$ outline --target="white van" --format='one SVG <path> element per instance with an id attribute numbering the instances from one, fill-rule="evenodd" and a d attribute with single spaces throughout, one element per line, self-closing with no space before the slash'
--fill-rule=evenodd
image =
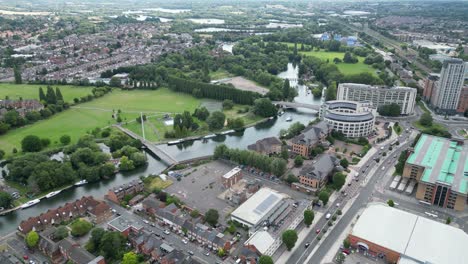
<path id="1" fill-rule="evenodd" d="M 326 216 L 326 218 L 328 221 L 331 217 L 331 214 L 329 212 Z"/>

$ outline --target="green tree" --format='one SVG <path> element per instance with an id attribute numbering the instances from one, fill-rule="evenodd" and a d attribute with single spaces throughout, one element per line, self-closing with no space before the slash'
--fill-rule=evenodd
<path id="1" fill-rule="evenodd" d="M 223 248 L 219 248 L 217 254 L 219 257 L 224 257 L 226 253 L 224 249 Z"/>
<path id="2" fill-rule="evenodd" d="M 304 222 L 308 228 L 309 227 L 312 223 L 314 219 L 314 212 L 310 210 L 309 211 L 308 209 L 304 211 Z"/>
<path id="3" fill-rule="evenodd" d="M 15 84 L 22 84 L 22 74 L 21 67 L 18 65 L 16 65 L 13 67 L 14 75 Z"/>
<path id="4" fill-rule="evenodd" d="M 39 101 L 41 102 L 45 102 L 47 101 L 46 98 L 45 94 L 42 88 L 43 87 L 39 87 Z"/>
<path id="5" fill-rule="evenodd" d="M 122 259 L 126 241 L 126 239 L 120 232 L 114 231 L 116 232 L 105 232 L 102 236 L 100 243 L 100 252 L 106 260 L 108 259 L 113 260 L 117 260 Z"/>
<path id="6" fill-rule="evenodd" d="M 233 119 L 227 119 L 227 127 L 231 129 L 240 129 L 244 127 L 244 122 L 242 118 L 237 118 Z"/>
<path id="7" fill-rule="evenodd" d="M 9 193 L 2 191 L 0 191 L 0 207 L 6 209 L 10 208 L 12 201 L 13 200 L 11 195 Z"/>
<path id="8" fill-rule="evenodd" d="M 392 117 L 399 116 L 401 112 L 401 108 L 398 104 L 394 103 L 392 103 L 390 104 L 381 106 L 378 109 L 379 114 L 383 116 L 388 116 Z"/>
<path id="9" fill-rule="evenodd" d="M 339 172 L 338 172 L 333 175 L 333 184 L 336 190 L 339 190 L 344 185 L 346 180 L 346 177 L 343 173 Z"/>
<path id="10" fill-rule="evenodd" d="M 254 102 L 253 112 L 258 115 L 262 117 L 270 117 L 276 115 L 277 111 L 276 107 L 275 106 L 271 101 L 271 100 L 266 98 L 262 98 L 260 99 L 256 99 Z"/>
<path id="11" fill-rule="evenodd" d="M 92 228 L 92 224 L 87 221 L 79 219 L 76 219 L 71 225 L 71 235 L 75 237 L 79 237 L 84 235 L 88 233 Z"/>
<path id="12" fill-rule="evenodd" d="M 302 166 L 304 161 L 303 157 L 300 155 L 299 155 L 295 157 L 294 162 L 295 166 L 298 167 Z"/>
<path id="13" fill-rule="evenodd" d="M 270 170 L 275 176 L 279 177 L 284 174 L 287 168 L 287 163 L 284 159 L 278 158 L 274 158 L 270 165 Z"/>
<path id="14" fill-rule="evenodd" d="M 425 113 L 427 112 L 423 113 L 419 121 L 420 124 L 424 126 L 428 127 L 432 126 L 433 123 L 433 119 L 430 113 Z"/>
<path id="15" fill-rule="evenodd" d="M 223 113 L 219 111 L 215 111 L 208 117 L 207 122 L 208 125 L 210 130 L 219 130 L 223 128 L 224 127 L 225 117 L 224 113 Z"/>
<path id="16" fill-rule="evenodd" d="M 60 137 L 60 141 L 62 145 L 68 145 L 71 141 L 71 137 L 68 135 L 63 135 Z"/>
<path id="17" fill-rule="evenodd" d="M 40 138 L 34 135 L 29 135 L 25 137 L 24 137 L 22 141 L 21 140 L 22 151 L 25 152 L 37 152 L 41 150 L 42 148 L 42 144 Z"/>
<path id="18" fill-rule="evenodd" d="M 56 97 L 57 103 L 59 102 L 64 103 L 64 99 L 62 94 L 59 88 L 57 86 L 56 89 Z"/>
<path id="19" fill-rule="evenodd" d="M 344 158 L 340 160 L 340 164 L 343 168 L 347 168 L 349 165 L 349 163 L 347 159 L 345 158 Z"/>
<path id="20" fill-rule="evenodd" d="M 125 171 L 127 171 L 135 169 L 135 166 L 133 161 L 131 160 L 126 156 L 122 156 L 120 160 L 120 164 L 119 166 L 120 170 Z"/>
<path id="21" fill-rule="evenodd" d="M 0 150 L 0 160 L 2 160 L 5 155 L 5 151 L 1 149 Z"/>
<path id="22" fill-rule="evenodd" d="M 30 248 L 32 248 L 36 247 L 39 241 L 39 236 L 37 232 L 35 231 L 31 231 L 29 232 L 28 232 L 25 238 L 26 245 Z"/>
<path id="23" fill-rule="evenodd" d="M 282 234 L 282 240 L 283 242 L 286 246 L 289 251 L 294 247 L 296 242 L 298 238 L 297 232 L 294 230 L 289 230 L 291 229 L 284 231 Z"/>
<path id="24" fill-rule="evenodd" d="M 343 242 L 343 244 L 344 248 L 349 249 L 351 246 L 351 244 L 348 238 L 346 238 Z"/>
<path id="25" fill-rule="evenodd" d="M 389 199 L 387 202 L 387 203 L 390 207 L 394 207 L 394 205 L 395 205 L 393 200 Z"/>
<path id="26" fill-rule="evenodd" d="M 46 99 L 47 103 L 50 104 L 56 104 L 57 102 L 56 96 L 55 92 L 51 86 L 47 86 Z"/>
<path id="27" fill-rule="evenodd" d="M 288 79 L 285 79 L 283 84 L 283 88 L 282 92 L 283 94 L 283 98 L 287 98 L 289 97 L 290 87 L 290 83 Z"/>
<path id="28" fill-rule="evenodd" d="M 322 201 L 324 205 L 326 205 L 329 199 L 329 193 L 323 190 L 321 191 L 320 192 L 318 196 L 319 200 L 321 200 Z"/>
<path id="29" fill-rule="evenodd" d="M 451 217 L 447 217 L 446 221 L 446 225 L 447 223 L 449 225 L 452 221 Z"/>
<path id="30" fill-rule="evenodd" d="M 121 81 L 120 79 L 116 77 L 112 77 L 109 82 L 109 86 L 114 87 L 121 87 Z"/>
<path id="31" fill-rule="evenodd" d="M 222 102 L 222 108 L 225 110 L 231 110 L 234 106 L 234 102 L 232 100 L 226 99 Z"/>
<path id="32" fill-rule="evenodd" d="M 65 226 L 59 226 L 54 233 L 54 238 L 57 240 L 61 240 L 69 236 L 69 231 L 67 227 Z"/>
<path id="33" fill-rule="evenodd" d="M 138 258 L 138 256 L 133 252 L 129 252 L 125 254 L 124 255 L 121 264 L 137 264 L 139 263 Z"/>
<path id="34" fill-rule="evenodd" d="M 299 180 L 294 174 L 290 173 L 290 175 L 289 173 L 286 179 L 286 182 L 289 184 L 291 184 L 295 182 L 299 182 Z"/>
<path id="35" fill-rule="evenodd" d="M 193 218 L 197 218 L 200 214 L 198 210 L 194 209 L 196 210 L 194 210 L 190 212 L 190 216 Z"/>
<path id="36" fill-rule="evenodd" d="M 193 115 L 197 118 L 202 121 L 204 121 L 208 118 L 210 114 L 206 107 L 202 107 L 195 109 L 195 110 Z"/>
<path id="37" fill-rule="evenodd" d="M 205 214 L 205 221 L 211 225 L 211 226 L 215 227 L 217 225 L 219 217 L 219 214 L 217 210 L 213 209 L 209 209 Z"/>
<path id="38" fill-rule="evenodd" d="M 258 264 L 272 264 L 274 263 L 272 258 L 271 257 L 266 255 L 262 255 L 259 259 Z"/>

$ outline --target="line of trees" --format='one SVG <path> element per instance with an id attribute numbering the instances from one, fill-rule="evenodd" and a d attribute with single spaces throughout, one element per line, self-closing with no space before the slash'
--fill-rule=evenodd
<path id="1" fill-rule="evenodd" d="M 252 151 L 235 149 L 229 149 L 226 145 L 222 144 L 216 147 L 214 153 L 214 159 L 224 159 L 228 160 L 244 165 L 252 166 L 265 172 L 274 174 L 275 176 L 279 177 L 285 173 L 286 169 L 287 162 L 283 159 L 279 158 L 266 156 Z"/>
<path id="2" fill-rule="evenodd" d="M 204 83 L 191 80 L 187 79 L 179 78 L 171 75 L 168 79 L 169 88 L 174 91 L 186 93 L 191 94 L 198 98 L 207 98 L 219 100 L 223 100 L 227 99 L 231 100 L 235 103 L 242 104 L 252 105 L 255 99 L 260 97 L 260 94 L 248 91 L 242 91 L 226 85 L 217 85 Z"/>

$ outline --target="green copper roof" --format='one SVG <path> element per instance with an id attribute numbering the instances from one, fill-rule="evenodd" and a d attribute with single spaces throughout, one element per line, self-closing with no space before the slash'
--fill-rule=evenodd
<path id="1" fill-rule="evenodd" d="M 457 142 L 451 141 L 449 139 L 423 134 L 416 145 L 413 152 L 408 159 L 407 163 L 425 167 L 421 180 L 425 182 L 432 183 L 440 182 L 452 186 L 452 190 L 460 193 L 467 194 L 468 192 L 468 147 L 466 146 L 458 145 Z"/>

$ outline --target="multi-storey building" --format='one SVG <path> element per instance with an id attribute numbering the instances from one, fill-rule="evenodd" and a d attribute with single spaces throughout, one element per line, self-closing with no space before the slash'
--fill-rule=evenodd
<path id="1" fill-rule="evenodd" d="M 414 110 L 417 91 L 415 88 L 405 87 L 381 87 L 362 84 L 350 83 L 343 83 L 338 85 L 337 100 L 343 100 L 361 102 L 371 102 L 377 109 L 381 106 L 395 103 L 400 106 L 402 115 L 407 115 L 412 114 Z"/>
<path id="2" fill-rule="evenodd" d="M 448 59 L 443 62 L 443 64 L 439 81 L 436 83 L 437 87 L 433 102 L 433 106 L 437 112 L 448 114 L 455 114 L 458 106 L 459 100 L 464 81 L 465 69 L 465 63 L 460 59 Z"/>
<path id="3" fill-rule="evenodd" d="M 307 127 L 298 136 L 294 137 L 291 141 L 291 152 L 296 153 L 294 154 L 305 156 L 303 157 L 308 157 L 311 149 L 315 147 L 325 140 L 331 131 L 331 126 L 326 122 L 322 121 L 318 123 Z"/>
<path id="4" fill-rule="evenodd" d="M 436 84 L 436 83 L 439 78 L 437 75 L 430 75 L 424 80 L 423 91 L 423 97 L 425 101 L 431 104 L 433 104 L 433 101 L 431 101 L 435 98 Z"/>
<path id="5" fill-rule="evenodd" d="M 347 137 L 355 138 L 358 137 L 364 137 L 368 136 L 373 132 L 376 112 L 371 103 L 363 103 L 348 101 L 343 101 L 335 100 L 333 101 L 328 101 L 321 107 L 320 116 L 321 119 L 328 123 L 333 130 L 342 132 Z"/>
<path id="6" fill-rule="evenodd" d="M 468 110 L 468 85 L 465 85 L 462 89 L 460 94 L 458 103 L 457 112 L 462 114 L 466 111 Z"/>
<path id="7" fill-rule="evenodd" d="M 141 180 L 137 179 L 132 181 L 128 183 L 112 189 L 110 189 L 105 197 L 115 203 L 119 204 L 126 195 L 134 195 L 140 193 L 144 190 L 144 184 Z"/>
<path id="8" fill-rule="evenodd" d="M 403 172 L 403 177 L 409 178 L 418 181 L 418 186 L 416 194 L 416 198 L 424 202 L 446 208 L 463 211 L 467 202 L 468 186 L 468 146 L 461 143 L 444 138 L 423 134 L 418 141 L 414 149 L 407 159 Z"/>

